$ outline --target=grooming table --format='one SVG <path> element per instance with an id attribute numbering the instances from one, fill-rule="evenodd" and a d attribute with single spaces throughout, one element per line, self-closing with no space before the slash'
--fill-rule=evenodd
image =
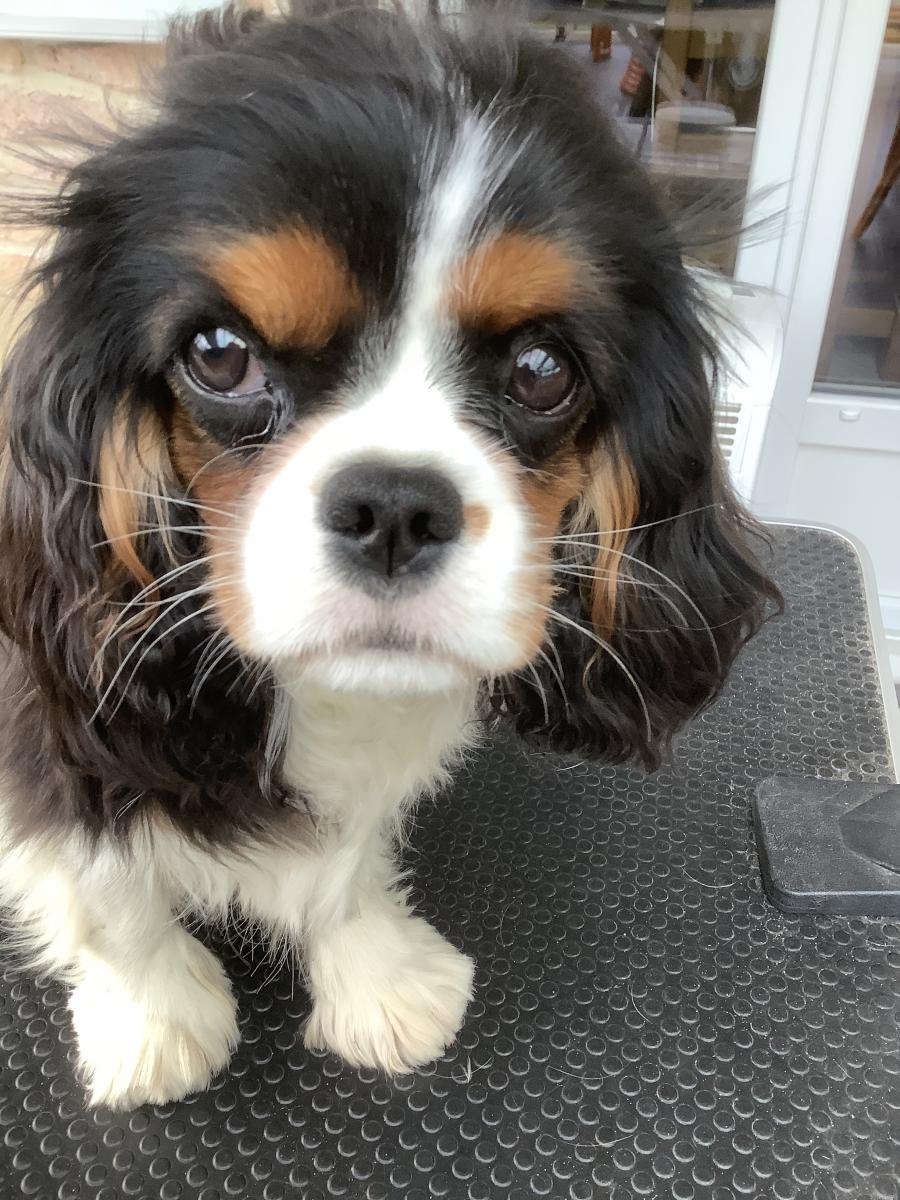
<path id="1" fill-rule="evenodd" d="M 477 961 L 476 995 L 457 1043 L 434 1067 L 392 1081 L 304 1049 L 297 1036 L 308 1002 L 300 985 L 237 942 L 219 947 L 239 995 L 242 1041 L 229 1072 L 204 1095 L 127 1115 L 86 1111 L 71 1066 L 73 1047 L 61 985 L 6 971 L 0 992 L 0 1197 L 45 1200 L 327 1200 L 526 1199 L 786 1200 L 900 1197 L 900 926 L 886 919 L 781 916 L 763 898 L 750 806 L 758 781 L 775 774 L 887 784 L 894 778 L 863 570 L 851 543 L 831 531 L 777 528 L 778 575 L 789 607 L 746 651 L 724 696 L 680 738 L 673 761 L 654 775 L 527 753 L 507 739 L 488 744 L 448 794 L 419 811 L 410 857 L 419 909 Z"/>

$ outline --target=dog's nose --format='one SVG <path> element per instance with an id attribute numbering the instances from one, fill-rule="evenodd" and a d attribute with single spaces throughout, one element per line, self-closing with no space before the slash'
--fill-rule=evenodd
<path id="1" fill-rule="evenodd" d="M 459 492 L 450 480 L 435 469 L 402 467 L 376 462 L 364 462 L 344 467 L 328 480 L 320 496 L 319 522 L 335 539 L 334 547 L 348 565 L 386 580 L 425 572 L 435 566 L 459 536 L 463 526 L 463 504 Z"/>

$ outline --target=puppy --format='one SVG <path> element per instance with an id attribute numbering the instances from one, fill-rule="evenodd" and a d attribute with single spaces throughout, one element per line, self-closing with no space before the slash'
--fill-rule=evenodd
<path id="1" fill-rule="evenodd" d="M 437 1057 L 456 1035 L 472 992 L 473 963 L 409 908 L 392 849 L 409 806 L 438 787 L 486 722 L 504 723 L 541 747 L 654 766 L 675 731 L 715 695 L 774 589 L 747 546 L 754 530 L 728 490 L 714 443 L 711 380 L 715 356 L 673 233 L 643 176 L 595 109 L 565 56 L 510 32 L 358 7 L 275 18 L 230 12 L 176 29 L 155 115 L 77 164 L 46 213 L 55 237 L 34 275 L 35 304 L 4 371 L 0 605 L 5 703 L 0 714 L 0 887 L 35 966 L 64 977 L 89 1100 L 120 1107 L 173 1100 L 207 1085 L 239 1040 L 234 999 L 219 961 L 179 923 L 184 914 L 249 922 L 299 955 L 312 1005 L 304 1037 L 351 1063 L 402 1072 Z"/>

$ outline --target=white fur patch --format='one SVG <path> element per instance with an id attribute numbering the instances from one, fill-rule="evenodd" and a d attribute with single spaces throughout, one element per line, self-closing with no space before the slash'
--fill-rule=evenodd
<path id="1" fill-rule="evenodd" d="M 167 1103 L 206 1088 L 214 1074 L 226 1067 L 239 1040 L 235 1004 L 227 978 L 217 959 L 193 938 L 175 926 L 156 957 L 141 964 L 141 979 L 133 981 L 105 961 L 84 950 L 77 965 L 82 977 L 71 992 L 69 1007 L 78 1041 L 79 1063 L 92 1104 L 128 1109 L 147 1103 Z"/>
<path id="2" fill-rule="evenodd" d="M 438 1058 L 456 1036 L 472 994 L 473 964 L 421 919 L 396 906 L 366 909 L 323 942 L 311 958 L 309 975 L 314 1005 L 305 1030 L 307 1045 L 330 1049 L 352 1065 L 377 1067 L 389 1072 L 404 1072 Z"/>

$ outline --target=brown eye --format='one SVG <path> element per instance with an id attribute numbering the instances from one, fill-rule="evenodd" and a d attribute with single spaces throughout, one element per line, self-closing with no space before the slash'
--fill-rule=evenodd
<path id="1" fill-rule="evenodd" d="M 508 382 L 507 395 L 511 400 L 532 412 L 545 415 L 554 413 L 568 405 L 574 396 L 578 380 L 576 369 L 568 356 L 557 347 L 550 344 L 536 344 L 522 351 L 517 356 Z"/>
<path id="2" fill-rule="evenodd" d="M 226 328 L 217 328 L 197 333 L 192 339 L 186 352 L 186 362 L 189 373 L 197 384 L 208 390 L 221 393 L 244 395 L 259 391 L 265 385 L 265 376 L 260 362 L 250 351 L 245 341 L 236 334 Z"/>

